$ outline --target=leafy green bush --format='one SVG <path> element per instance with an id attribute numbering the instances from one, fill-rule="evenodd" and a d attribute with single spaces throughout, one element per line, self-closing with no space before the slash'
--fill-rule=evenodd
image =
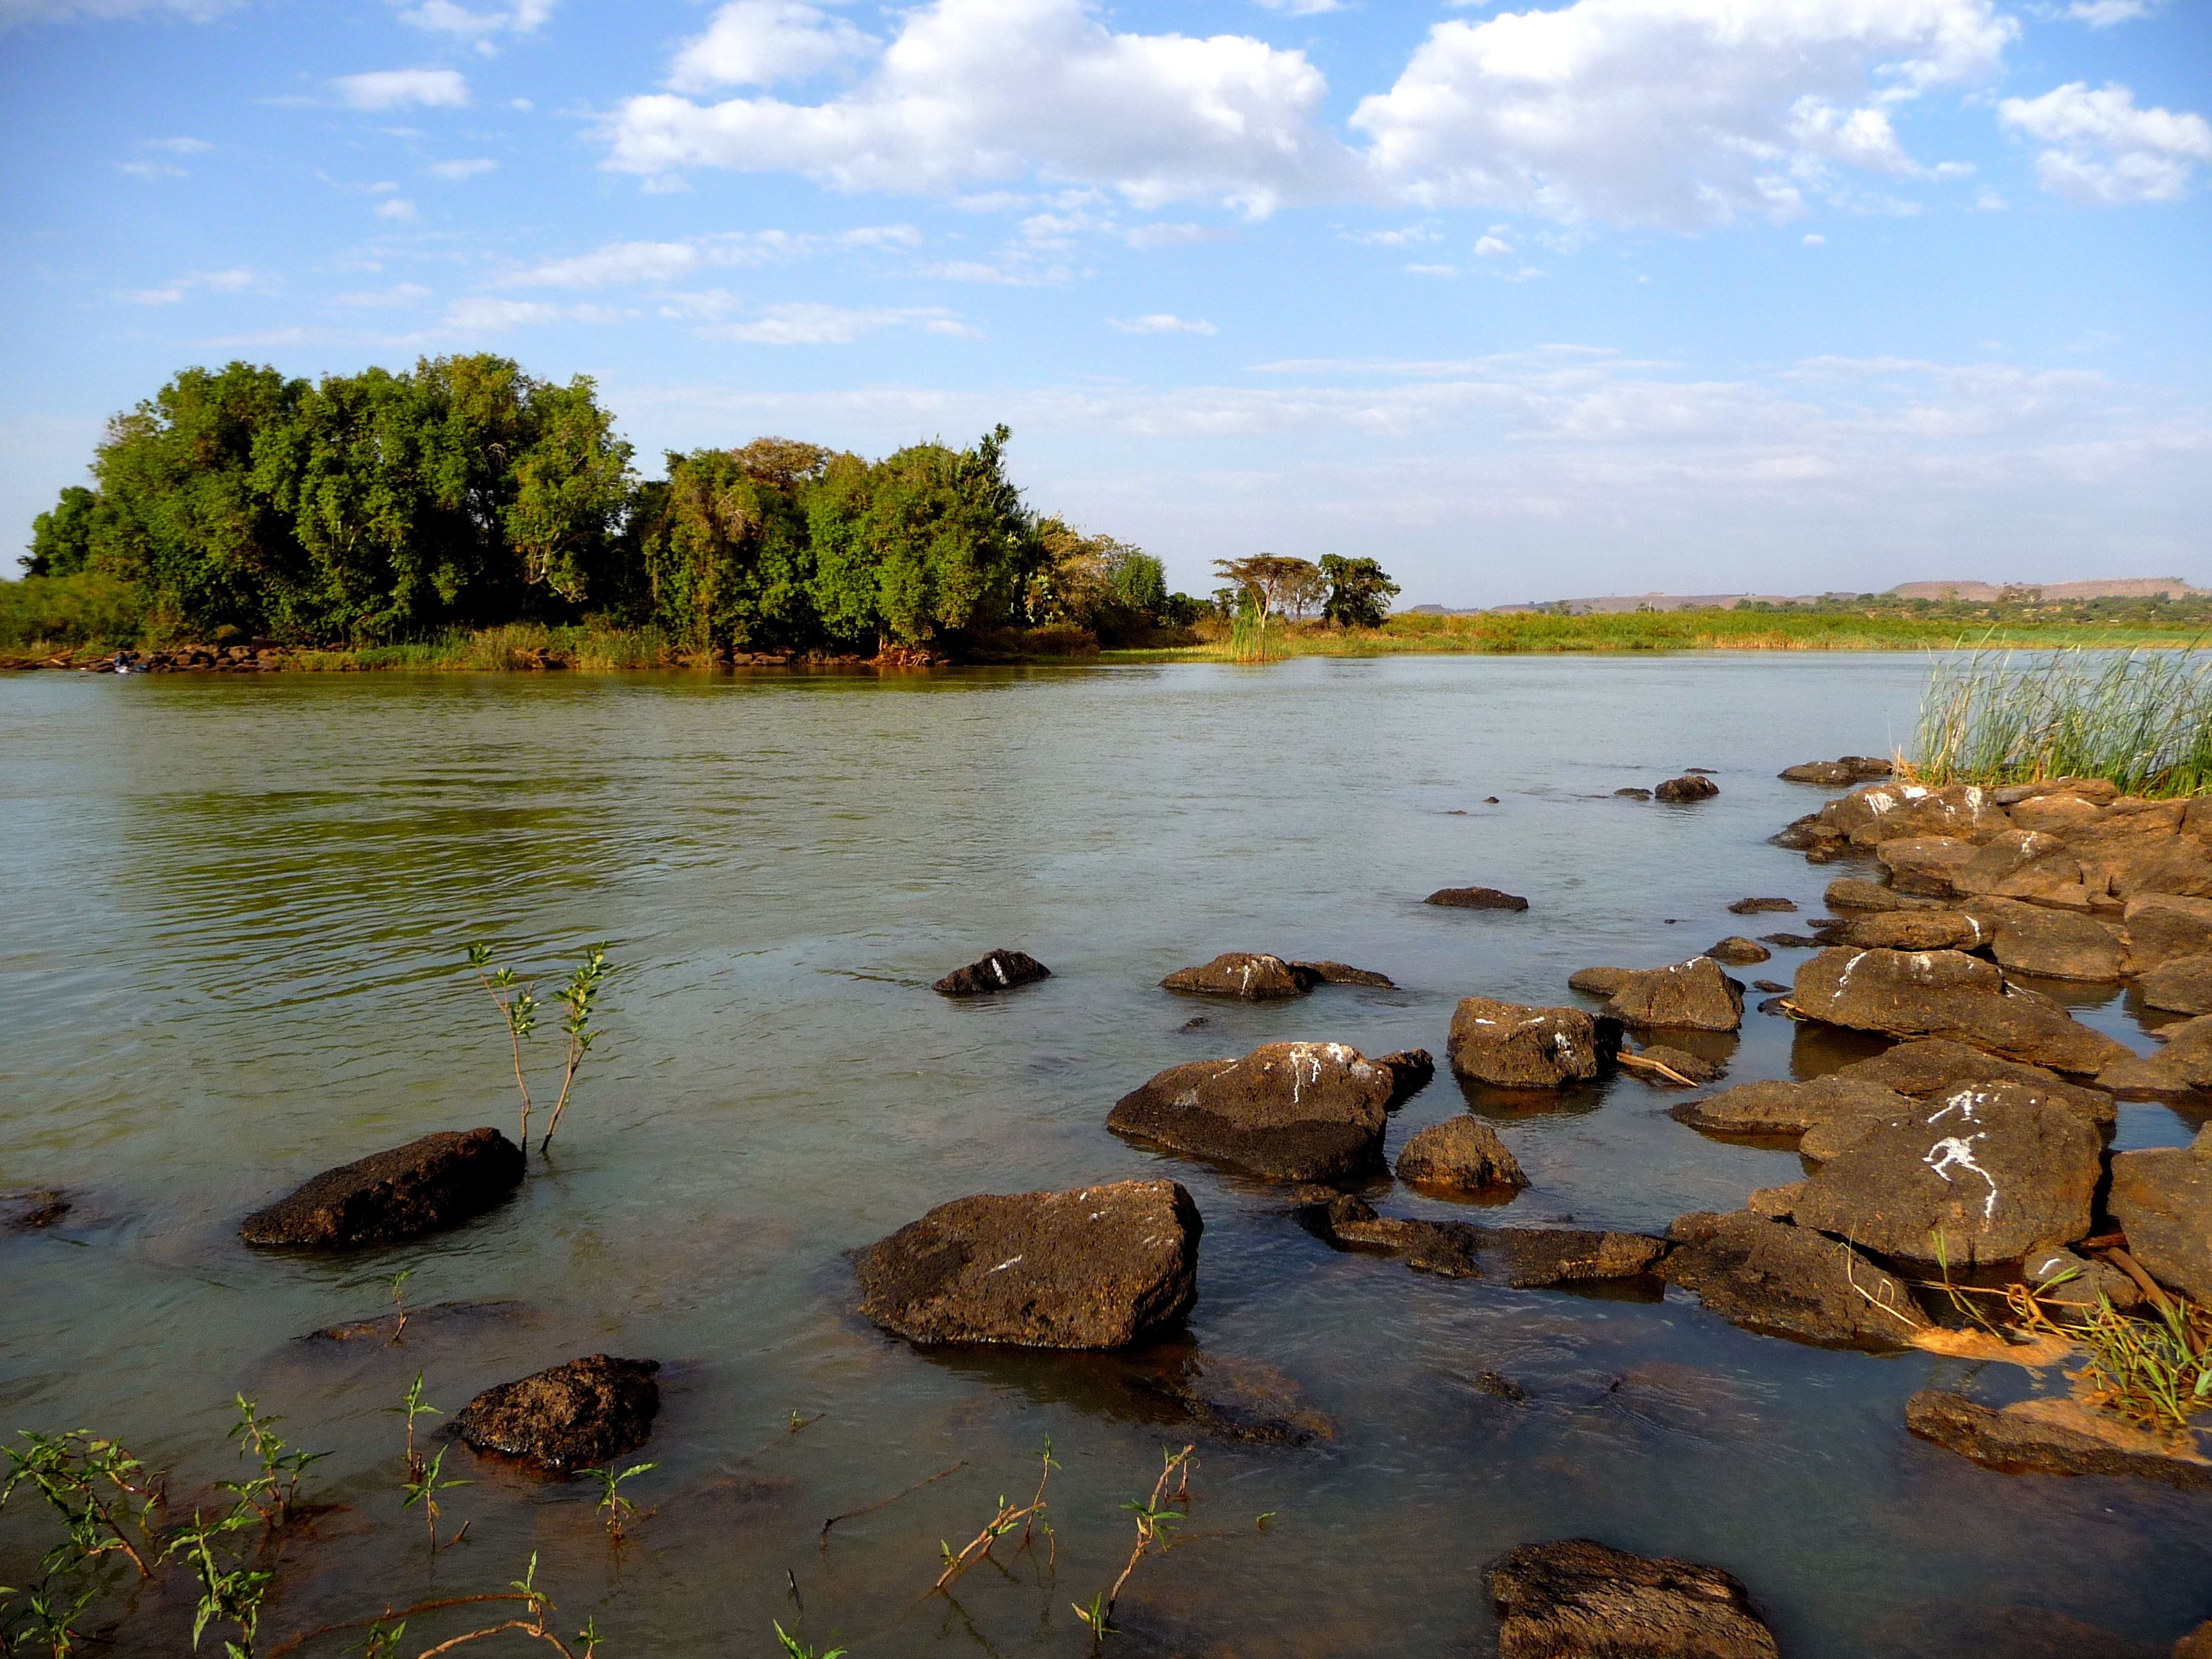
<path id="1" fill-rule="evenodd" d="M 138 640 L 146 621 L 143 600 L 132 585 L 101 572 L 81 570 L 68 575 L 33 575 L 16 581 L 0 581 L 0 647 L 19 648 L 41 643 L 55 648 L 127 644 Z"/>

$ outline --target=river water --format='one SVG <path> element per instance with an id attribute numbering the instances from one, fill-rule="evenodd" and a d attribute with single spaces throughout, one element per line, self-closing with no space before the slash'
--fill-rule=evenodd
<path id="1" fill-rule="evenodd" d="M 262 1640 L 420 1599 L 501 1589 L 536 1551 L 563 1631 L 594 1618 L 610 1655 L 778 1652 L 770 1621 L 854 1653 L 1083 1654 L 1090 1640 L 1071 1612 L 1118 1573 L 1164 1445 L 1198 1444 L 1182 1544 L 1138 1568 L 1109 1653 L 1411 1656 L 1495 1651 L 1482 1569 L 1516 1543 L 1572 1535 L 1725 1565 L 1748 1583 L 1792 1656 L 2156 1651 L 2211 1611 L 2212 1499 L 2128 1482 L 1991 1474 L 1905 1434 L 1902 1401 L 1932 1381 L 1998 1400 L 2063 1384 L 1912 1355 L 1833 1352 L 1740 1332 L 1694 1304 L 1440 1281 L 1323 1244 L 1268 1188 L 1121 1144 L 1102 1127 L 1113 1100 L 1164 1066 L 1290 1037 L 1435 1051 L 1462 994 L 1559 1003 L 1575 967 L 1677 961 L 1747 926 L 1723 907 L 1742 895 L 1789 895 L 1813 914 L 1828 876 L 1764 838 L 1826 796 L 1773 778 L 1790 762 L 1887 749 L 1908 735 L 1928 664 L 1917 657 L 1430 658 L 863 676 L 13 678 L 0 685 L 0 971 L 6 976 L 0 1187 L 64 1186 L 77 1200 L 64 1224 L 0 1243 L 0 1426 L 111 1431 L 191 1489 L 236 1471 L 223 1438 L 239 1390 L 281 1415 L 333 1511 L 288 1553 Z M 1180 1346 L 1290 1378 L 1334 1432 L 1307 1447 L 1241 1443 L 1183 1426 L 1110 1358 L 912 1349 L 854 1319 L 848 1252 L 951 1198 L 1170 1173 L 1205 1216 L 1198 1302 Z M 471 939 L 548 975 L 592 939 L 610 942 L 604 1030 L 551 1157 L 496 1213 L 416 1245 L 329 1260 L 246 1250 L 237 1219 L 313 1171 L 432 1130 L 515 1121 L 504 1029 L 461 963 Z M 400 1510 L 398 1401 L 413 1375 L 448 1413 L 487 1385 L 598 1351 L 661 1359 L 664 1411 L 629 1493 L 655 1512 L 618 1547 L 597 1530 L 588 1492 L 449 1454 L 445 1528 L 468 1536 L 431 1563 L 417 1510 Z M 1625 1076 L 1538 1111 L 1489 1110 L 1535 1184 L 1486 1219 L 1650 1230 L 1799 1173 L 1794 1155 L 1711 1142 L 1663 1115 L 1673 1098 Z M 1293 1005 L 1201 1004 L 1157 988 L 1164 973 L 1233 948 L 1341 959 L 1390 974 L 1397 990 L 1326 988 Z M 927 1596 L 939 1559 L 1030 1485 L 1050 1436 L 1054 1535 Z M 1728 1056 L 1732 1082 L 1829 1070 L 1867 1050 L 1753 1013 Z M 928 983 L 998 945 L 1030 950 L 1055 977 L 1005 998 L 947 1002 Z M 516 1304 L 415 1321 L 398 1346 L 295 1340 L 390 1305 L 385 1278 L 404 1268 L 407 1302 Z M 22 1495 L 0 1517 L 0 1580 L 16 1583 L 53 1534 Z M 1429 890 L 1479 882 L 1529 896 L 1519 916 L 1425 908 Z M 1447 1073 L 1396 1115 L 1388 1146 L 1469 1106 Z M 1709 766 L 1720 797 L 1676 809 L 1610 794 Z M 2163 1107 L 2123 1107 L 2124 1145 L 2179 1144 L 2196 1126 Z M 2148 1049 L 2123 998 L 2075 992 L 2083 1018 Z M 121 1651 L 179 1651 L 175 1607 L 153 1607 Z M 1386 1213 L 1468 1213 L 1377 1182 Z M 959 1469 L 819 1539 L 823 1520 Z M 1483 1390 L 1486 1370 L 1516 1379 L 1522 1402 Z"/>

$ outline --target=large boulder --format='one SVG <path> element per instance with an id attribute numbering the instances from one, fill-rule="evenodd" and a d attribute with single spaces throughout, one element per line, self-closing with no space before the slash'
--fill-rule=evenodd
<path id="1" fill-rule="evenodd" d="M 1694 1212 L 1678 1218 L 1667 1231 L 1673 1248 L 1656 1268 L 1662 1278 L 1695 1294 L 1707 1309 L 1747 1328 L 1820 1344 L 1876 1348 L 1903 1347 L 1929 1322 L 1907 1285 L 1839 1241 L 1747 1210 L 1724 1214 Z"/>
<path id="2" fill-rule="evenodd" d="M 523 1179 L 524 1152 L 495 1127 L 480 1127 L 464 1132 L 438 1132 L 315 1176 L 285 1197 L 250 1214 L 240 1225 L 240 1235 L 249 1245 L 342 1248 L 396 1243 L 459 1224 L 495 1206 Z"/>
<path id="3" fill-rule="evenodd" d="M 1449 1055 L 1455 1073 L 1495 1088 L 1556 1089 L 1593 1079 L 1611 1065 L 1621 1042 L 1619 1021 L 1573 1008 L 1531 1006 L 1470 996 L 1459 1002 L 1449 1029 Z"/>
<path id="4" fill-rule="evenodd" d="M 2142 1150 L 2117 1154 L 2111 1161 L 2110 1212 L 2126 1232 L 2129 1254 L 2160 1284 L 2204 1306 L 2212 1306 L 2212 1161 L 2202 1134 L 2195 1148 Z"/>
<path id="5" fill-rule="evenodd" d="M 1100 1350 L 1123 1347 L 1182 1316 L 1194 1299 L 1198 1243 L 1203 1224 L 1186 1189 L 1173 1181 L 1125 1181 L 1070 1192 L 971 1196 L 941 1206 L 854 1256 L 862 1292 L 859 1312 L 883 1328 L 920 1344 L 991 1343 L 1045 1348 Z"/>
<path id="6" fill-rule="evenodd" d="M 1962 890 L 1957 880 L 1974 858 L 1976 850 L 1973 842 L 1949 836 L 1927 836 L 1897 838 L 1877 844 L 1875 856 L 1889 870 L 1894 890 L 1909 895 L 1947 898 L 1957 896 Z"/>
<path id="7" fill-rule="evenodd" d="M 1399 1097 L 1400 1071 L 1369 1060 L 1346 1044 L 1279 1042 L 1261 1046 L 1241 1060 L 1210 1060 L 1170 1067 L 1117 1102 L 1107 1120 L 1110 1129 L 1156 1145 L 1212 1159 L 1266 1179 L 1322 1182 L 1379 1166 L 1386 1113 Z"/>
<path id="8" fill-rule="evenodd" d="M 2137 989 L 2146 1007 L 2156 1010 L 2196 1015 L 2212 1013 L 2212 952 L 2196 956 L 2171 957 L 2138 978 Z"/>
<path id="9" fill-rule="evenodd" d="M 1440 889 L 1427 896 L 1423 902 L 1437 907 L 1524 912 L 1529 908 L 1527 898 L 1489 887 L 1479 886 Z"/>
<path id="10" fill-rule="evenodd" d="M 2212 953 L 2212 899 L 2165 894 L 2148 894 L 2129 900 L 2123 918 L 2131 961 L 2139 974 L 2175 958 Z"/>
<path id="11" fill-rule="evenodd" d="M 1303 995 L 1321 981 L 1322 976 L 1315 969 L 1267 953 L 1226 952 L 1204 964 L 1176 970 L 1159 982 L 1165 989 L 1183 994 L 1233 997 L 1249 1000 L 1279 1000 Z"/>
<path id="12" fill-rule="evenodd" d="M 2001 969 L 1989 962 L 1956 951 L 1901 951 L 1827 948 L 1804 963 L 1796 975 L 1790 1001 L 1801 1015 L 1833 1024 L 1902 1037 L 1930 1036 L 1950 1038 L 2007 1058 L 2073 1074 L 2095 1074 L 2130 1055 L 2124 1045 L 2078 1023 L 2052 1000 L 2007 981 Z"/>
<path id="13" fill-rule="evenodd" d="M 2002 969 L 2044 977 L 2115 983 L 2130 972 L 2127 939 L 2119 928 L 2090 916 L 2001 898 L 1981 898 L 1967 906 L 1968 915 L 1987 930 L 1991 953 Z"/>
<path id="14" fill-rule="evenodd" d="M 2091 1231 L 2092 1202 L 2102 1173 L 2101 1137 L 2075 1109 L 2031 1085 L 2008 1082 L 1966 1085 L 1871 1128 L 1819 1168 L 1792 1206 L 1796 1224 L 1835 1235 L 1894 1261 L 1964 1267 L 2016 1261 L 2034 1245 L 2069 1243 Z"/>
<path id="15" fill-rule="evenodd" d="M 1464 1114 L 1420 1130 L 1402 1148 L 1395 1167 L 1398 1179 L 1409 1183 L 1453 1189 L 1478 1190 L 1487 1188 L 1524 1188 L 1529 1182 L 1517 1160 L 1489 1125 Z"/>
<path id="16" fill-rule="evenodd" d="M 2212 1014 L 2197 1018 L 2154 1034 L 2163 1041 L 2157 1051 L 2145 1057 L 2128 1054 L 2098 1073 L 2097 1085 L 2124 1099 L 2149 1099 L 2185 1103 L 2195 1103 L 2206 1092 L 2212 1092 Z"/>
<path id="17" fill-rule="evenodd" d="M 940 994 L 955 997 L 994 993 L 1048 978 L 1051 971 L 1035 958 L 1023 951 L 995 949 L 976 962 L 950 972 L 931 988 Z"/>
<path id="18" fill-rule="evenodd" d="M 524 1378 L 486 1389 L 458 1413 L 453 1423 L 459 1437 L 476 1450 L 520 1458 L 546 1471 L 564 1472 L 605 1463 L 642 1444 L 649 1436 L 659 1402 L 657 1361 L 629 1359 L 599 1353 L 567 1362 Z"/>
<path id="19" fill-rule="evenodd" d="M 1517 1547 L 1492 1567 L 1490 1580 L 1492 1603 L 1500 1622 L 1499 1659 L 1777 1659 L 1780 1650 L 1741 1581 L 1721 1569 L 1668 1558 L 1645 1559 L 1584 1539 Z"/>
<path id="20" fill-rule="evenodd" d="M 1701 957 L 1660 969 L 1632 972 L 1613 991 L 1607 1012 L 1628 1026 L 1727 1031 L 1739 1030 L 1742 1018 L 1742 988 L 1709 957 Z"/>
<path id="21" fill-rule="evenodd" d="M 2144 1479 L 2185 1488 L 2212 1486 L 2212 1466 L 2200 1458 L 2175 1455 L 2154 1439 L 2109 1414 L 2095 1414 L 2070 1401 L 2031 1400 L 1993 1411 L 1955 1393 L 1924 1390 L 1908 1398 L 1905 1422 L 1911 1433 L 1991 1468 L 2067 1475 L 2094 1474 Z"/>

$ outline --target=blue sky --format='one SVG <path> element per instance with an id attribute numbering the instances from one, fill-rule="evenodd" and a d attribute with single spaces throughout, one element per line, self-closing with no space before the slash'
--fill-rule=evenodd
<path id="1" fill-rule="evenodd" d="M 0 0 L 0 67 L 9 146 L 0 514 L 15 534 L 82 470 L 104 422 L 185 365 L 247 358 L 306 376 L 455 350 L 497 349 L 546 378 L 592 374 L 650 472 L 661 453 L 778 433 L 877 453 L 927 434 L 962 441 L 1002 419 L 1032 503 L 1159 552 L 1179 585 L 1205 592 L 1206 561 L 1258 550 L 1378 556 L 1416 601 L 1474 605 L 1594 592 L 1869 590 L 1913 579 L 2179 574 L 2212 586 L 2212 4 L 2187 0 L 1578 0 L 1543 9 L 1339 0 L 939 0 L 917 6 L 495 0 Z"/>

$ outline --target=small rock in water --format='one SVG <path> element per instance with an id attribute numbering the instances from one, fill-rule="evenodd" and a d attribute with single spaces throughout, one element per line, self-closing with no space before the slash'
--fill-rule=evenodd
<path id="1" fill-rule="evenodd" d="M 1146 1142 L 1220 1162 L 1264 1179 L 1317 1182 L 1355 1174 L 1380 1165 L 1386 1113 L 1418 1067 L 1408 1054 L 1387 1067 L 1345 1044 L 1279 1042 L 1264 1045 L 1240 1060 L 1215 1059 L 1170 1067 L 1117 1102 L 1107 1120 L 1109 1128 Z"/>
<path id="2" fill-rule="evenodd" d="M 1818 947 L 1821 940 L 1808 935 L 1780 932 L 1759 937 L 1761 943 L 1782 948 L 1800 949 Z"/>
<path id="3" fill-rule="evenodd" d="M 30 1231 L 43 1228 L 61 1218 L 72 1208 L 71 1200 L 61 1190 L 43 1188 L 0 1193 L 0 1230 Z"/>
<path id="4" fill-rule="evenodd" d="M 1566 1283 L 1633 1279 L 1647 1274 L 1668 1252 L 1667 1242 L 1646 1235 L 1597 1231 L 1547 1228 L 1485 1228 L 1478 1230 L 1480 1249 L 1502 1255 L 1507 1268 L 1507 1284 L 1513 1288 L 1535 1288 Z"/>
<path id="5" fill-rule="evenodd" d="M 1662 782 L 1654 791 L 1654 798 L 1661 802 L 1686 803 L 1712 798 L 1721 793 L 1710 778 L 1699 774 L 1691 774 Z"/>
<path id="6" fill-rule="evenodd" d="M 1474 1384 L 1481 1391 L 1516 1403 L 1524 1402 L 1528 1398 L 1527 1389 L 1513 1379 L 1494 1370 L 1486 1370 L 1478 1374 Z"/>
<path id="7" fill-rule="evenodd" d="M 524 1176 L 524 1153 L 495 1128 L 481 1127 L 465 1132 L 440 1132 L 317 1175 L 286 1197 L 249 1215 L 239 1228 L 243 1241 L 253 1245 L 338 1248 L 393 1243 L 469 1219 L 500 1203 Z"/>
<path id="8" fill-rule="evenodd" d="M 1793 913 L 1800 908 L 1796 902 L 1785 897 L 1746 897 L 1732 903 L 1727 907 L 1730 913 L 1737 915 L 1749 915 L 1770 912 Z"/>
<path id="9" fill-rule="evenodd" d="M 1294 970 L 1310 970 L 1322 983 L 1394 988 L 1394 981 L 1379 972 L 1357 968 L 1343 963 L 1328 960 L 1293 961 L 1291 965 Z"/>
<path id="10" fill-rule="evenodd" d="M 1435 1068 L 1433 1057 L 1424 1048 L 1395 1051 L 1376 1057 L 1370 1063 L 1390 1074 L 1393 1090 L 1385 1109 L 1394 1111 L 1434 1080 Z"/>
<path id="11" fill-rule="evenodd" d="M 1735 965 L 1745 965 L 1764 962 L 1771 958 L 1771 951 L 1758 942 L 1742 936 L 1728 936 L 1707 949 L 1705 954 L 1717 962 Z"/>
<path id="12" fill-rule="evenodd" d="M 1427 896 L 1424 902 L 1438 907 L 1524 912 L 1528 908 L 1528 900 L 1488 886 L 1439 889 Z"/>
<path id="13" fill-rule="evenodd" d="M 547 1471 L 565 1472 L 602 1463 L 641 1445 L 648 1437 L 659 1407 L 658 1362 L 597 1355 L 572 1360 L 525 1378 L 486 1389 L 455 1416 L 459 1437 L 476 1450 L 520 1458 Z"/>
<path id="14" fill-rule="evenodd" d="M 1742 1017 L 1741 986 L 1724 975 L 1711 957 L 1702 956 L 1666 968 L 1633 972 L 1615 989 L 1607 1012 L 1630 1026 L 1725 1031 L 1739 1029 Z"/>
<path id="15" fill-rule="evenodd" d="M 1521 1165 L 1490 1126 L 1469 1115 L 1462 1115 L 1423 1129 L 1413 1137 L 1401 1152 L 1395 1168 L 1398 1179 L 1409 1183 L 1471 1190 L 1491 1187 L 1524 1188 L 1529 1184 Z"/>
<path id="16" fill-rule="evenodd" d="M 1578 970 L 1569 977 L 1569 988 L 1590 995 L 1609 998 L 1631 977 L 1635 970 L 1609 967 L 1592 967 Z"/>
<path id="17" fill-rule="evenodd" d="M 1616 789 L 1613 793 L 1615 796 L 1636 799 L 1642 800 L 1650 800 L 1652 796 L 1652 791 L 1649 788 L 1635 787 Z"/>
<path id="18" fill-rule="evenodd" d="M 1485 804 L 1500 804 L 1499 797 L 1492 796 L 1485 798 Z"/>
<path id="19" fill-rule="evenodd" d="M 1449 1050 L 1453 1069 L 1461 1075 L 1492 1087 L 1550 1090 L 1594 1079 L 1611 1062 L 1620 1046 L 1620 1021 L 1568 1007 L 1535 1007 L 1469 996 L 1457 1006 L 1449 1031 Z"/>
<path id="20" fill-rule="evenodd" d="M 1753 981 L 1753 988 L 1767 994 L 1786 994 L 1790 988 L 1784 983 L 1766 979 Z"/>
<path id="21" fill-rule="evenodd" d="M 1778 775 L 1784 781 L 1839 787 L 1864 780 L 1891 776 L 1894 769 L 1891 762 L 1870 757 L 1847 756 L 1835 761 L 1804 763 L 1787 768 Z"/>
<path id="22" fill-rule="evenodd" d="M 1664 1066 L 1683 1082 L 1677 1082 L 1656 1073 L 1647 1073 L 1642 1067 L 1630 1067 L 1648 1082 L 1670 1083 L 1675 1087 L 1700 1084 L 1716 1079 L 1723 1074 L 1723 1067 L 1696 1054 L 1667 1045 L 1650 1044 L 1635 1053 L 1634 1058 Z"/>
<path id="23" fill-rule="evenodd" d="M 951 998 L 994 993 L 1050 978 L 1050 969 L 1023 951 L 995 949 L 975 963 L 953 970 L 934 983 L 933 990 Z"/>
<path id="24" fill-rule="evenodd" d="M 1517 1547 L 1491 1570 L 1491 1595 L 1500 1621 L 1499 1659 L 1778 1659 L 1778 1645 L 1753 1608 L 1746 1585 L 1723 1570 L 1668 1558 L 1645 1559 L 1585 1539 Z"/>
<path id="25" fill-rule="evenodd" d="M 917 1343 L 998 1343 L 1042 1348 L 1106 1349 L 1122 1347 L 1181 1317 L 1194 1300 L 1200 1218 L 1186 1189 L 1172 1181 L 1127 1181 L 1073 1191 L 976 1195 L 943 1205 L 854 1256 L 862 1293 L 858 1311 L 878 1325 Z"/>
<path id="26" fill-rule="evenodd" d="M 528 1304 L 520 1301 L 506 1300 L 485 1303 L 442 1302 L 405 1312 L 406 1330 L 523 1317 L 529 1310 Z M 406 1337 L 400 1327 L 400 1316 L 395 1312 L 317 1329 L 295 1340 L 304 1342 L 342 1343 L 371 1341 L 384 1345 Z"/>
<path id="27" fill-rule="evenodd" d="M 1785 997 L 1768 997 L 1756 1005 L 1756 1012 L 1764 1015 L 1785 1015 L 1790 1012 Z"/>
<path id="28" fill-rule="evenodd" d="M 1176 970 L 1160 981 L 1162 988 L 1182 994 L 1235 997 L 1248 1000 L 1281 1000 L 1305 994 L 1322 981 L 1316 969 L 1267 953 L 1226 952 L 1203 965 Z"/>
<path id="29" fill-rule="evenodd" d="M 1206 1028 L 1211 1024 L 1210 1016 L 1199 1015 L 1192 1018 L 1177 1029 L 1181 1031 L 1193 1031 Z"/>
<path id="30" fill-rule="evenodd" d="M 2190 1489 L 2212 1486 L 2212 1465 L 2200 1457 L 2180 1456 L 2154 1437 L 2110 1414 L 2069 1400 L 2037 1399 L 1992 1411 L 1957 1393 L 1924 1390 L 1910 1396 L 1905 1407 L 1906 1427 L 1912 1434 L 1991 1468 L 2068 1475 L 2094 1474 L 2143 1479 Z"/>
<path id="31" fill-rule="evenodd" d="M 1320 1218 L 1331 1241 L 1345 1247 L 1361 1246 L 1388 1250 L 1403 1258 L 1411 1270 L 1447 1278 L 1481 1278 L 1474 1257 L 1478 1231 L 1464 1224 L 1382 1217 L 1361 1199 L 1347 1194 L 1334 1199 Z"/>

